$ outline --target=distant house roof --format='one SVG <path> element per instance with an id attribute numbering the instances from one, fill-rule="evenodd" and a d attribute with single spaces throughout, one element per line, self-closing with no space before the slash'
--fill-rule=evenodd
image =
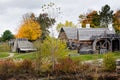
<path id="1" fill-rule="evenodd" d="M 114 30 L 110 30 L 107 28 L 76 28 L 66 27 L 61 28 L 63 29 L 66 34 L 68 39 L 72 39 L 85 40 L 91 40 L 95 39 L 91 37 L 93 36 L 98 36 L 106 34 L 115 34 L 115 30 L 113 29 Z"/>
<path id="2" fill-rule="evenodd" d="M 32 43 L 26 40 L 24 41 L 25 40 L 19 41 L 18 39 L 18 48 L 22 51 L 33 51 L 37 50 L 33 45 Z"/>
<path id="3" fill-rule="evenodd" d="M 95 39 L 91 37 L 93 36 L 98 36 L 108 34 L 115 34 L 115 31 L 113 30 L 111 31 L 107 28 L 79 28 L 78 30 L 79 36 L 79 40 L 92 40 Z"/>
<path id="4" fill-rule="evenodd" d="M 66 34 L 67 38 L 70 39 L 77 39 L 77 28 L 68 27 L 64 27 L 62 28 Z"/>
<path id="5" fill-rule="evenodd" d="M 18 38 L 14 40 L 12 40 L 10 41 L 10 45 L 12 48 L 10 49 L 14 52 L 15 52 L 19 49 L 21 51 L 36 51 L 37 50 L 34 46 L 32 42 L 28 41 L 28 39 L 24 38 Z"/>

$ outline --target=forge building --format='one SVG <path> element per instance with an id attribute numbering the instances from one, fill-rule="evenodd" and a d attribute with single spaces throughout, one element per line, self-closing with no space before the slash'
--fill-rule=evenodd
<path id="1" fill-rule="evenodd" d="M 120 36 L 117 34 L 116 34 L 114 29 L 111 23 L 110 25 L 109 23 L 108 28 L 90 28 L 90 25 L 88 24 L 87 23 L 86 28 L 76 27 L 78 28 L 69 27 L 65 27 L 61 28 L 58 38 L 62 40 L 65 40 L 67 42 L 67 46 L 71 49 L 78 49 L 78 52 L 83 53 L 104 53 L 108 51 L 119 51 L 120 49 Z"/>
<path id="2" fill-rule="evenodd" d="M 11 47 L 11 52 L 19 52 L 17 53 L 24 52 L 28 52 L 34 51 L 38 50 L 34 47 L 33 42 L 32 44 L 29 40 L 28 42 L 28 39 L 24 38 L 19 38 L 9 41 L 10 49 Z"/>

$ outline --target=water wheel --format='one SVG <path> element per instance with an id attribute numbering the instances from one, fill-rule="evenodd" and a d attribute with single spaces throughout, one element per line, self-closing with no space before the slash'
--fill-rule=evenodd
<path id="1" fill-rule="evenodd" d="M 103 53 L 108 51 L 109 49 L 110 51 L 110 45 L 111 47 L 110 41 L 107 39 L 95 39 L 93 43 L 93 50 L 98 53 Z"/>

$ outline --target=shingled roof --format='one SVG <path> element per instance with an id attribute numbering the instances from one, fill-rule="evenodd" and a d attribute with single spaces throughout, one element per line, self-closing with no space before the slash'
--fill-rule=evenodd
<path id="1" fill-rule="evenodd" d="M 29 39 L 23 38 L 18 38 L 14 40 L 12 40 L 10 41 L 11 51 L 14 52 L 18 51 L 18 49 L 21 51 L 36 51 L 37 50 L 34 46 L 30 41 L 27 40 Z"/>
<path id="2" fill-rule="evenodd" d="M 66 34 L 67 38 L 70 39 L 77 39 L 77 28 L 68 27 L 64 27 L 62 28 Z"/>
<path id="3" fill-rule="evenodd" d="M 79 36 L 79 40 L 93 40 L 95 39 L 90 37 L 94 36 L 98 36 L 108 34 L 115 34 L 115 31 L 113 30 L 111 31 L 107 28 L 79 28 L 78 30 Z"/>
<path id="4" fill-rule="evenodd" d="M 21 41 L 19 39 L 18 43 L 18 47 L 20 50 L 21 51 L 36 51 L 37 50 L 33 45 L 32 43 L 26 40 L 24 41 L 25 40 Z"/>
<path id="5" fill-rule="evenodd" d="M 90 37 L 94 36 L 98 36 L 106 34 L 115 34 L 115 30 L 113 29 L 114 30 L 110 30 L 107 28 L 76 28 L 66 27 L 61 28 L 63 29 L 66 34 L 68 39 L 72 39 L 85 40 L 92 40 L 94 39 Z"/>

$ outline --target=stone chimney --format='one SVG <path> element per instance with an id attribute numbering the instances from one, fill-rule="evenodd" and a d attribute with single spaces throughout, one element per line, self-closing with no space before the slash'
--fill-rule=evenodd
<path id="1" fill-rule="evenodd" d="M 82 24 L 80 22 L 77 26 L 77 28 L 82 28 Z"/>
<path id="2" fill-rule="evenodd" d="M 113 24 L 111 23 L 109 25 L 108 23 L 108 28 L 111 32 L 113 29 Z"/>
<path id="3" fill-rule="evenodd" d="M 86 24 L 86 28 L 90 28 L 90 24 Z"/>

